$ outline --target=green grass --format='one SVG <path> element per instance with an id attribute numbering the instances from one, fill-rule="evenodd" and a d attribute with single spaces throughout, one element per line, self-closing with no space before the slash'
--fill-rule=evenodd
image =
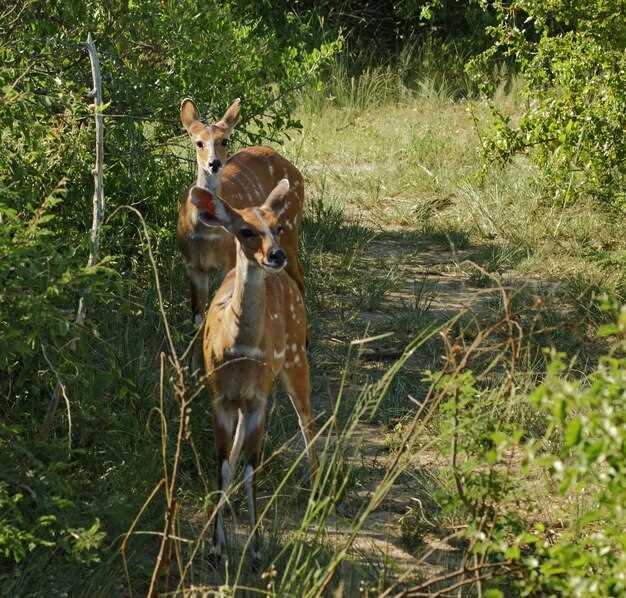
<path id="1" fill-rule="evenodd" d="M 626 286 L 623 264 L 626 247 L 623 237 L 624 216 L 604 211 L 591 204 L 558 206 L 542 194 L 541 173 L 522 158 L 505 167 L 495 165 L 485 170 L 481 158 L 480 127 L 488 126 L 489 116 L 486 102 L 456 99 L 441 86 L 437 94 L 423 93 L 423 86 L 406 86 L 400 68 L 394 75 L 404 92 L 394 97 L 372 92 L 359 97 L 345 96 L 341 102 L 329 101 L 320 112 L 302 111 L 303 131 L 289 140 L 284 148 L 288 156 L 299 166 L 307 178 L 309 198 L 321 194 L 338 198 L 347 214 L 376 231 L 415 231 L 417 246 L 444 246 L 455 250 L 480 249 L 474 258 L 489 272 L 554 283 L 567 302 L 587 317 L 590 297 L 606 292 L 623 299 Z M 518 85 L 515 80 L 507 93 L 501 87 L 493 100 L 500 109 L 516 114 Z M 333 86 L 346 84 L 348 78 L 340 68 L 325 93 L 332 95 Z M 469 280 L 480 286 L 489 282 L 468 271 Z M 387 71 L 379 73 L 381 79 L 394 79 Z M 380 105 L 379 97 L 388 98 Z"/>

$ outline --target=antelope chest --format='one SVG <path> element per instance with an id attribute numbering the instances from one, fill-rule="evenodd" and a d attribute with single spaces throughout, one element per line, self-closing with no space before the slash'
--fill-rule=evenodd
<path id="1" fill-rule="evenodd" d="M 271 390 L 279 369 L 273 357 L 264 350 L 259 348 L 236 345 L 225 349 L 217 354 L 213 351 L 207 360 L 207 371 L 210 383 L 213 388 L 215 395 L 230 401 L 249 401 L 268 394 Z"/>

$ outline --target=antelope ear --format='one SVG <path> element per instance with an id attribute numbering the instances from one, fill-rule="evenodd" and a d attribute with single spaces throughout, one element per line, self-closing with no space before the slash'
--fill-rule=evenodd
<path id="1" fill-rule="evenodd" d="M 230 135 L 238 123 L 240 119 L 240 98 L 236 98 L 224 114 L 222 118 L 218 124 L 226 129 L 226 136 Z"/>
<path id="2" fill-rule="evenodd" d="M 217 227 L 221 227 L 230 232 L 231 231 L 234 214 L 232 208 L 208 190 L 198 186 L 193 186 L 190 190 L 188 199 L 198 210 L 198 215 L 199 221 L 208 226 Z"/>
<path id="3" fill-rule="evenodd" d="M 200 120 L 200 115 L 198 110 L 194 102 L 190 98 L 186 98 L 181 102 L 180 115 L 181 121 L 187 132 L 189 132 L 191 125 L 195 122 Z"/>
<path id="4" fill-rule="evenodd" d="M 264 203 L 263 207 L 273 212 L 276 218 L 280 217 L 280 216 L 287 207 L 287 196 L 290 190 L 290 185 L 287 178 L 282 178 L 270 194 Z"/>

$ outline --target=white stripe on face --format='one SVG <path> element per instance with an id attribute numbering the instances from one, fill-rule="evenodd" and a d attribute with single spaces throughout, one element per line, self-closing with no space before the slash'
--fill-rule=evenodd
<path id="1" fill-rule="evenodd" d="M 207 158 L 205 168 L 208 172 L 212 172 L 210 168 L 211 162 L 216 158 L 215 145 L 214 141 L 213 126 L 208 127 L 208 140 L 206 143 L 207 153 L 208 151 Z"/>
<path id="2" fill-rule="evenodd" d="M 269 227 L 265 221 L 261 212 L 259 208 L 252 208 L 252 210 L 256 217 L 257 217 L 259 229 L 263 231 L 272 241 L 272 245 L 276 244 L 274 236 L 271 231 Z"/>

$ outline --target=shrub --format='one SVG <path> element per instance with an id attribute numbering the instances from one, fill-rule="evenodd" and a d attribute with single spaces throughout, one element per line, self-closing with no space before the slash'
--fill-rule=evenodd
<path id="1" fill-rule="evenodd" d="M 511 3 L 495 3 L 492 8 L 497 16 L 497 25 L 489 28 L 494 44 L 469 66 L 474 74 L 485 73 L 492 62 L 505 61 L 523 77 L 525 87 L 524 92 L 527 102 L 517 123 L 509 115 L 495 111 L 495 124 L 484 148 L 489 161 L 495 158 L 507 160 L 518 153 L 527 152 L 546 171 L 547 191 L 553 202 L 563 204 L 586 196 L 623 210 L 626 206 L 626 141 L 623 133 L 626 126 L 626 36 L 623 18 L 626 5 L 623 0 L 587 0 L 577 3 L 541 0 L 517 0 Z"/>
<path id="2" fill-rule="evenodd" d="M 517 402 L 529 400 L 545 423 L 545 432 L 535 438 L 511 417 L 493 417 L 493 408 L 505 398 L 496 391 L 495 402 L 489 401 L 489 391 L 480 389 L 471 371 L 441 378 L 439 383 L 451 397 L 442 410 L 444 427 L 451 431 L 452 442 L 454 491 L 443 492 L 442 501 L 451 512 L 461 513 L 468 524 L 465 534 L 470 552 L 499 584 L 506 583 L 506 595 L 511 595 L 514 585 L 521 595 L 622 596 L 626 590 L 626 545 L 624 541 L 626 488 L 626 306 L 616 313 L 616 323 L 602 327 L 599 332 L 614 339 L 614 348 L 602 358 L 594 372 L 584 380 L 576 380 L 569 374 L 564 355 L 554 352 L 544 381 L 529 395 L 509 398 Z M 529 493 L 539 472 L 547 471 L 557 485 L 556 490 L 574 507 L 561 516 L 572 519 L 563 530 L 548 529 L 545 524 L 546 497 L 541 491 Z M 498 590 L 489 595 L 503 596 Z"/>
<path id="3" fill-rule="evenodd" d="M 307 50 L 302 46 L 286 46 L 267 30 L 259 32 L 254 21 L 233 19 L 229 3 L 188 1 L 174 5 L 160 2 L 65 2 L 30 3 L 16 11 L 9 11 L 0 28 L 0 282 L 0 329 L 5 339 L 0 350 L 0 367 L 7 375 L 0 378 L 0 389 L 19 392 L 14 375 L 20 371 L 21 380 L 32 379 L 41 358 L 41 346 L 49 344 L 58 349 L 74 332 L 70 324 L 79 291 L 92 282 L 94 272 L 85 272 L 90 214 L 94 133 L 90 105 L 85 95 L 91 84 L 89 64 L 83 43 L 89 30 L 96 40 L 102 69 L 105 101 L 105 193 L 108 214 L 124 204 L 136 203 L 159 238 L 172 238 L 178 194 L 192 178 L 193 161 L 175 147 L 179 133 L 178 104 L 183 95 L 195 96 L 218 115 L 236 95 L 243 97 L 244 107 L 240 139 L 259 140 L 298 124 L 291 117 L 291 90 L 317 74 L 317 69 L 338 46 L 333 44 Z M 132 281 L 130 273 L 137 265 L 138 235 L 124 212 L 116 217 L 114 234 L 105 234 L 102 254 L 118 256 L 116 271 Z"/>

